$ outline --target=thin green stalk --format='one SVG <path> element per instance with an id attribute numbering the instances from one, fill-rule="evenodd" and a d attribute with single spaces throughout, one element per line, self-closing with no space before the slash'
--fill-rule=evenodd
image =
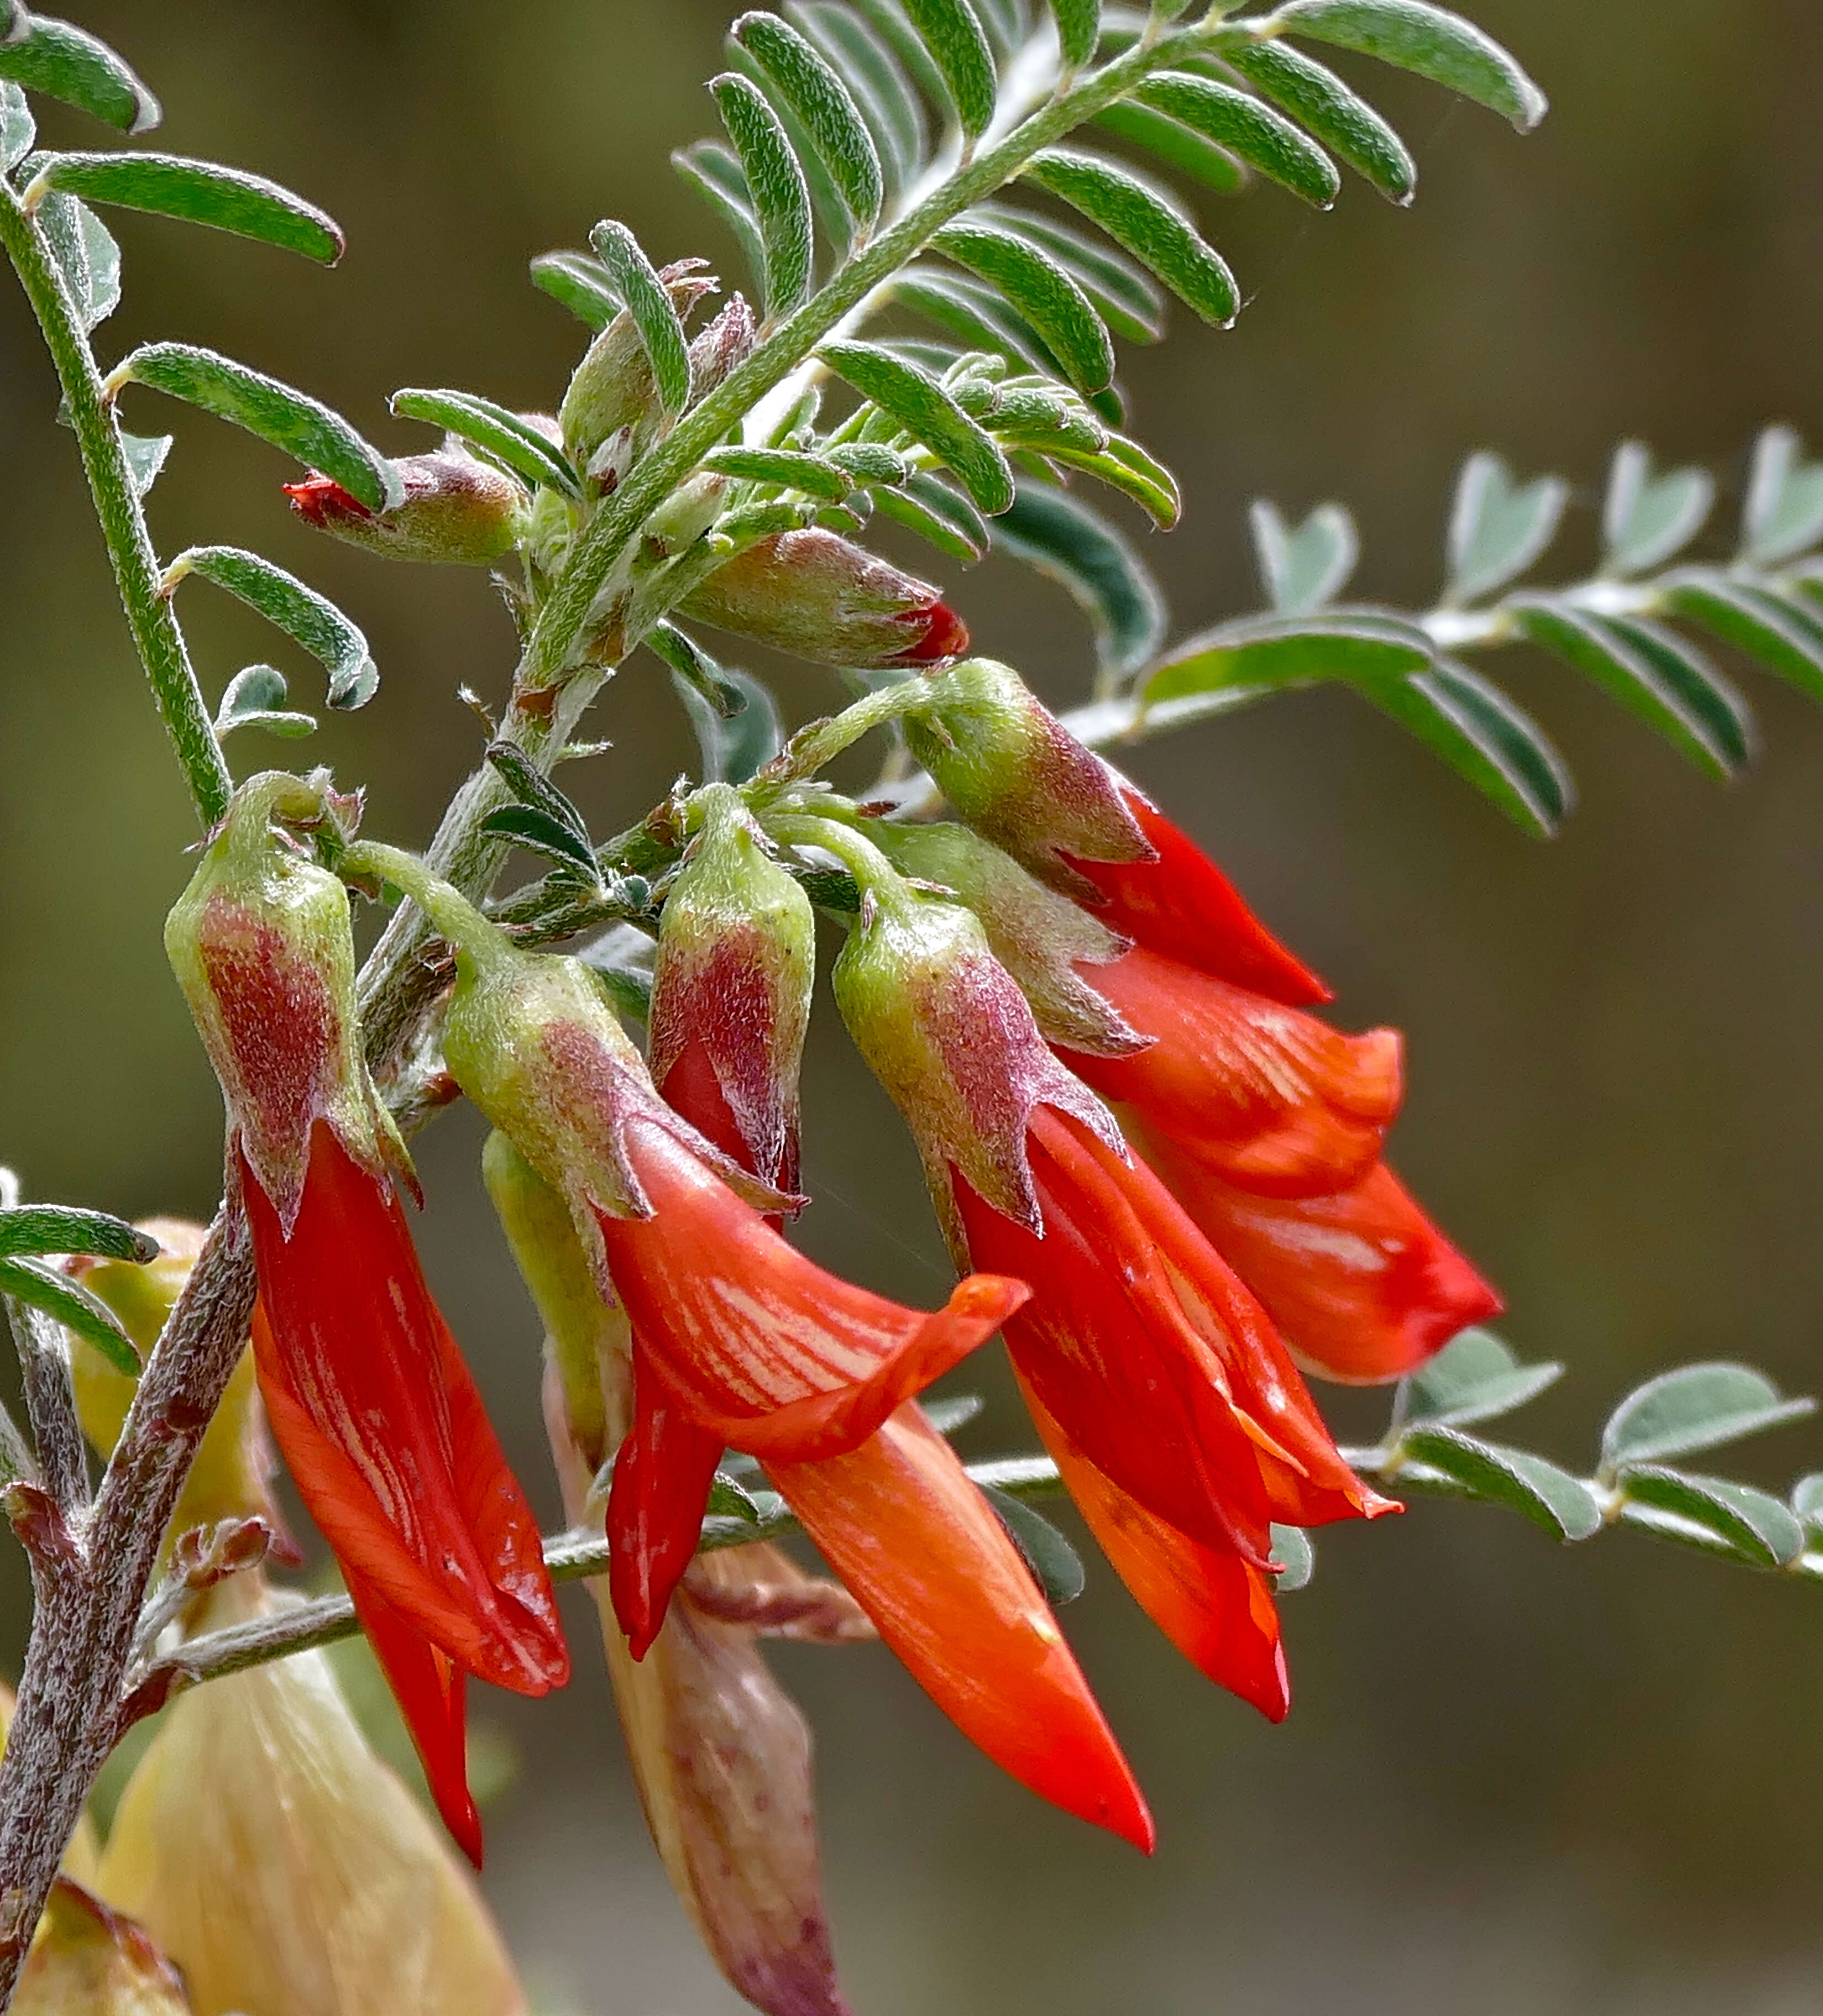
<path id="1" fill-rule="evenodd" d="M 36 315 L 59 378 L 132 634 L 200 821 L 209 828 L 225 815 L 232 791 L 232 780 L 172 609 L 160 592 L 160 570 L 110 405 L 105 399 L 93 354 L 43 236 L 5 178 L 0 177 L 0 239 Z"/>

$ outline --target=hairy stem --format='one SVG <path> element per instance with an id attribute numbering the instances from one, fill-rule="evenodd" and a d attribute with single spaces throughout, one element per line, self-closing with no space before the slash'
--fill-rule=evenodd
<path id="1" fill-rule="evenodd" d="M 59 1861 L 94 1780 L 123 1728 L 124 1690 L 142 1603 L 186 1474 L 244 1345 L 254 1294 L 245 1222 L 232 1190 L 147 1366 L 89 1520 L 63 1535 L 63 1546 L 32 1545 L 35 1613 L 15 1715 L 0 1764 L 0 2009 L 7 2004 Z"/>
<path id="2" fill-rule="evenodd" d="M 0 176 L 0 239 L 36 315 L 58 376 L 132 634 L 200 819 L 207 829 L 226 812 L 232 783 L 171 604 L 160 593 L 160 570 L 111 406 L 105 398 L 92 348 L 45 239 L 7 180 Z"/>

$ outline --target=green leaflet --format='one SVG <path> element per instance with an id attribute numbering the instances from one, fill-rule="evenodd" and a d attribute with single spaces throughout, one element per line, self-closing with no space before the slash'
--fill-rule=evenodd
<path id="1" fill-rule="evenodd" d="M 1823 537 L 1823 464 L 1806 462 L 1797 437 L 1789 428 L 1778 427 L 1764 430 L 1756 445 L 1743 517 L 1742 557 L 1756 565 L 1771 568 L 1807 550 Z"/>
<path id="2" fill-rule="evenodd" d="M 1705 523 L 1714 500 L 1714 484 L 1706 471 L 1693 466 L 1654 476 L 1649 451 L 1641 443 L 1629 441 L 1617 449 L 1612 466 L 1603 512 L 1604 573 L 1623 577 L 1648 571 L 1663 565 L 1692 538 Z"/>
<path id="3" fill-rule="evenodd" d="M 1404 1414 L 1407 1421 L 1461 1427 L 1513 1411 L 1544 1391 L 1562 1376 L 1564 1367 L 1556 1362 L 1522 1366 L 1501 1339 L 1484 1328 L 1465 1330 L 1405 1382 Z"/>
<path id="4" fill-rule="evenodd" d="M 0 44 L 0 79 L 75 106 L 106 124 L 134 135 L 150 131 L 158 124 L 163 114 L 157 99 L 121 57 L 98 38 L 65 21 L 32 13 L 23 40 Z"/>
<path id="5" fill-rule="evenodd" d="M 1294 124 L 1260 100 L 1221 82 L 1182 72 L 1163 71 L 1140 85 L 1136 95 L 1141 103 L 1186 124 L 1319 208 L 1329 208 L 1340 192 L 1340 175 L 1328 157 Z"/>
<path id="6" fill-rule="evenodd" d="M 446 389 L 404 388 L 393 394 L 389 405 L 395 415 L 440 427 L 468 441 L 532 484 L 554 489 L 574 500 L 583 495 L 579 477 L 560 450 L 519 416 L 479 394 Z"/>
<path id="7" fill-rule="evenodd" d="M 1449 1426 L 1427 1425 L 1411 1428 L 1401 1440 L 1405 1459 L 1397 1477 L 1429 1489 L 1452 1488 L 1457 1494 L 1515 1509 L 1562 1543 L 1577 1542 L 1591 1537 L 1602 1525 L 1601 1511 L 1583 1481 L 1540 1456 L 1479 1440 Z"/>
<path id="8" fill-rule="evenodd" d="M 1665 597 L 1670 609 L 1695 621 L 1717 636 L 1791 682 L 1814 700 L 1823 700 L 1823 628 L 1797 603 L 1767 590 L 1735 581 L 1723 575 L 1704 572 L 1674 581 Z"/>
<path id="9" fill-rule="evenodd" d="M 1027 239 L 993 224 L 965 218 L 946 226 L 933 239 L 933 248 L 997 288 L 1035 329 L 1069 381 L 1086 394 L 1100 391 L 1111 383 L 1115 365 L 1111 343 L 1106 327 L 1083 290 L 1062 265 Z"/>
<path id="10" fill-rule="evenodd" d="M 140 383 L 178 398 L 240 426 L 336 481 L 370 510 L 382 510 L 399 502 L 402 492 L 388 462 L 336 412 L 286 384 L 209 350 L 177 342 L 144 345 L 124 360 L 107 381 L 110 391 L 128 382 Z"/>
<path id="11" fill-rule="evenodd" d="M 728 72 L 712 82 L 710 88 L 738 158 L 748 188 L 762 244 L 764 300 L 768 316 L 774 320 L 790 314 L 807 298 L 810 290 L 814 239 L 809 193 L 804 174 L 776 114 L 757 87 L 745 77 Z"/>
<path id="12" fill-rule="evenodd" d="M 829 367 L 926 447 L 955 473 L 979 509 L 990 517 L 1005 510 L 1013 502 L 1014 490 L 1011 473 L 1002 450 L 931 375 L 876 344 L 829 341 L 820 353 Z"/>
<path id="13" fill-rule="evenodd" d="M 1767 1493 L 1730 1481 L 1687 1474 L 1654 1465 L 1629 1468 L 1623 1479 L 1622 1518 L 1671 1539 L 1767 1569 L 1786 1567 L 1805 1550 L 1805 1528 L 1791 1509 Z"/>
<path id="14" fill-rule="evenodd" d="M 167 592 L 190 574 L 208 580 L 254 608 L 321 661 L 330 673 L 329 704 L 333 707 L 349 711 L 365 705 L 378 688 L 379 674 L 362 632 L 331 602 L 260 555 L 234 547 L 214 546 L 186 549 L 165 571 Z"/>
<path id="15" fill-rule="evenodd" d="M 121 290 L 120 248 L 101 220 L 77 196 L 55 191 L 46 193 L 37 210 L 36 221 L 52 251 L 70 301 L 85 333 L 92 332 L 118 304 Z"/>
<path id="16" fill-rule="evenodd" d="M 1047 1601 L 1056 1607 L 1074 1600 L 1081 1595 L 1086 1582 L 1083 1563 L 1068 1540 L 1041 1514 L 998 1487 L 990 1485 L 982 1487 L 983 1494 L 1039 1584 Z"/>
<path id="17" fill-rule="evenodd" d="M 211 226 L 333 265 L 341 257 L 346 243 L 340 228 L 327 214 L 276 183 L 245 171 L 205 161 L 159 153 L 64 153 L 51 157 L 39 170 L 33 185 L 67 192 L 92 203 L 117 205 Z"/>
<path id="18" fill-rule="evenodd" d="M 1230 325 L 1238 310 L 1239 297 L 1232 274 L 1217 254 L 1205 243 L 1181 211 L 1130 171 L 1099 157 L 1060 148 L 1041 152 L 1022 171 L 1027 179 L 1083 214 L 1135 257 L 1203 319 L 1220 327 Z"/>
<path id="19" fill-rule="evenodd" d="M 233 677 L 225 691 L 213 725 L 218 740 L 241 728 L 256 728 L 282 738 L 299 739 L 315 732 L 319 724 L 312 715 L 286 708 L 289 686 L 283 675 L 270 665 L 256 664 L 245 668 Z"/>
<path id="20" fill-rule="evenodd" d="M 1249 520 L 1262 584 L 1273 610 L 1283 615 L 1306 615 L 1330 602 L 1346 585 L 1359 558 L 1359 541 L 1352 517 L 1341 504 L 1327 503 L 1316 506 L 1298 527 L 1289 526 L 1273 502 L 1261 499 L 1250 506 Z"/>
<path id="21" fill-rule="evenodd" d="M 739 163 L 727 149 L 706 140 L 673 153 L 672 164 L 697 189 L 733 234 L 751 271 L 758 275 L 765 271 L 765 250 L 750 191 Z"/>
<path id="22" fill-rule="evenodd" d="M 1469 603 L 1490 594 L 1526 571 L 1544 553 L 1555 535 L 1569 493 L 1566 483 L 1550 475 L 1523 484 L 1515 483 L 1502 459 L 1483 452 L 1470 457 L 1461 473 L 1450 523 L 1448 599 Z"/>
<path id="23" fill-rule="evenodd" d="M 0 1258 L 24 1255 L 77 1255 L 145 1264 L 157 1258 L 160 1249 L 157 1240 L 115 1216 L 84 1208 L 36 1204 L 0 1208 Z"/>
<path id="24" fill-rule="evenodd" d="M 971 139 L 979 137 L 992 122 L 997 101 L 997 81 L 992 51 L 979 20 L 968 0 L 900 0 L 902 7 L 935 63 L 964 133 Z"/>
<path id="25" fill-rule="evenodd" d="M 1786 1399 L 1765 1375 L 1750 1367 L 1728 1361 L 1683 1366 L 1645 1383 L 1622 1401 L 1609 1417 L 1602 1436 L 1601 1468 L 1603 1477 L 1612 1477 L 1639 1464 L 1655 1463 L 1717 1447 L 1804 1417 L 1814 1411 L 1815 1402 L 1807 1399 Z"/>
<path id="26" fill-rule="evenodd" d="M 902 489 L 881 489 L 873 493 L 876 508 L 882 515 L 907 527 L 950 558 L 966 565 L 979 560 L 988 549 L 991 535 L 983 519 L 968 499 L 932 475 L 920 470 L 910 475 Z"/>
<path id="27" fill-rule="evenodd" d="M 1227 63 L 1259 91 L 1294 114 L 1316 138 L 1390 200 L 1402 205 L 1409 204 L 1416 192 L 1417 167 L 1400 135 L 1375 110 L 1326 67 L 1282 41 L 1219 45 Z"/>
<path id="28" fill-rule="evenodd" d="M 1545 95 L 1509 54 L 1490 37 L 1463 17 L 1421 0 L 1285 0 L 1275 16 L 1281 31 L 1356 51 L 1440 84 L 1501 114 L 1521 131 L 1529 131 L 1540 121 L 1548 106 Z"/>
<path id="29" fill-rule="evenodd" d="M 1179 121 L 1134 99 L 1122 101 L 1096 115 L 1093 124 L 1155 157 L 1158 161 L 1223 196 L 1236 193 L 1247 185 L 1248 174 L 1244 164 L 1232 154 Z"/>
<path id="30" fill-rule="evenodd" d="M 1341 679 L 1367 688 L 1392 682 L 1431 667 L 1434 656 L 1428 639 L 1410 625 L 1385 617 L 1352 614 L 1318 618 L 1248 618 L 1186 639 L 1161 664 L 1145 686 L 1147 705 L 1226 687 L 1281 688 Z"/>
<path id="31" fill-rule="evenodd" d="M 136 1380 L 141 1368 L 137 1351 L 110 1309 L 81 1283 L 37 1258 L 21 1255 L 0 1259 L 0 1295 L 13 1298 L 48 1314 L 99 1351 L 116 1370 Z"/>
<path id="32" fill-rule="evenodd" d="M 1093 61 L 1101 36 L 1101 0 L 1050 0 L 1050 10 L 1055 22 L 1061 50 L 1066 70 L 1075 70 Z"/>
<path id="33" fill-rule="evenodd" d="M 1609 622 L 1569 603 L 1527 596 L 1510 604 L 1525 635 L 1595 682 L 1710 775 L 1724 781 L 1746 760 L 1749 747 L 1744 708 L 1735 693 L 1670 633 Z"/>
<path id="34" fill-rule="evenodd" d="M 667 415 L 674 418 L 687 405 L 690 388 L 690 349 L 671 293 L 631 232 L 617 220 L 603 220 L 591 230 L 591 243 L 631 318 L 649 358 L 660 399 Z"/>
<path id="35" fill-rule="evenodd" d="M 877 220 L 884 202 L 884 182 L 878 150 L 849 86 L 809 41 L 773 14 L 754 12 L 737 20 L 732 32 L 796 115 L 856 225 L 870 230 Z"/>
<path id="36" fill-rule="evenodd" d="M 791 0 L 788 9 L 796 23 L 820 50 L 845 81 L 875 141 L 887 185 L 895 192 L 915 175 L 925 158 L 928 146 L 926 124 L 917 95 L 892 48 L 852 9 L 838 0 Z"/>
<path id="37" fill-rule="evenodd" d="M 605 328 L 621 306 L 600 262 L 576 252 L 559 251 L 536 257 L 529 263 L 533 284 L 562 304 L 596 333 Z"/>

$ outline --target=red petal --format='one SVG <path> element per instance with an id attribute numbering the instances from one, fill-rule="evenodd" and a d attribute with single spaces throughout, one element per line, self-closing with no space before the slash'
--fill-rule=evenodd
<path id="1" fill-rule="evenodd" d="M 478 1871 L 483 1863 L 483 1834 L 466 1773 L 465 1674 L 378 1597 L 351 1577 L 348 1586 L 358 1616 L 397 1701 L 423 1764 L 428 1787 L 448 1830 Z"/>
<path id="2" fill-rule="evenodd" d="M 1377 1165 L 1358 1184 L 1332 1194 L 1292 1200 L 1267 1198 L 1231 1189 L 1192 1160 L 1153 1138 L 1148 1129 L 1140 1145 L 1198 1225 L 1263 1301 L 1299 1360 L 1331 1379 L 1356 1384 L 1384 1383 L 1421 1365 L 1464 1328 L 1496 1317 L 1504 1307 L 1499 1294 L 1429 1220 L 1385 1164 Z"/>
<path id="3" fill-rule="evenodd" d="M 502 1454 L 474 1384 L 425 1284 L 397 1195 L 355 1161 L 325 1124 L 315 1127 L 301 1205 L 289 1239 L 257 1182 L 243 1181 L 261 1292 L 253 1324 L 256 1361 L 272 1428 L 308 1509 L 346 1568 L 459 1662 L 500 1686 L 539 1694 L 567 1678 L 567 1661 L 535 1519 Z"/>
<path id="4" fill-rule="evenodd" d="M 952 1450 L 913 1406 L 902 1408 L 861 1448 L 836 1459 L 806 1465 L 767 1463 L 766 1473 L 888 1643 L 946 1714 L 994 1761 L 1043 1798 L 1151 1852 L 1155 1831 L 1138 1787 L 1029 1570 Z"/>
<path id="5" fill-rule="evenodd" d="M 1307 1014 L 1140 947 L 1112 963 L 1078 970 L 1136 1030 L 1157 1039 L 1148 1049 L 1115 1059 L 1068 1053 L 1070 1067 L 1104 1097 L 1136 1107 L 1154 1129 L 1231 1183 L 1271 1195 L 1301 1195 L 1335 1190 L 1353 1181 L 1372 1165 L 1403 1096 L 1400 1037 L 1390 1029 L 1350 1038 Z"/>
<path id="6" fill-rule="evenodd" d="M 1327 985 L 1265 929 L 1216 865 L 1135 789 L 1123 782 L 1122 795 L 1158 857 L 1150 861 L 1111 864 L 1066 858 L 1072 868 L 1091 881 L 1107 900 L 1103 920 L 1142 945 L 1288 1005 L 1299 1006 L 1332 999 Z"/>
<path id="7" fill-rule="evenodd" d="M 663 1625 L 672 1595 L 695 1554 L 708 1496 L 724 1445 L 722 1438 L 697 1427 L 670 1397 L 653 1373 L 636 1334 L 634 1346 L 634 1422 L 614 1463 L 607 1519 L 611 1550 L 610 1585 L 614 1611 L 635 1659 L 643 1659 Z"/>
<path id="8" fill-rule="evenodd" d="M 792 1462 L 845 1453 L 867 1438 L 898 1406 L 939 1377 L 993 1334 L 1029 1293 L 1022 1283 L 982 1274 L 967 1278 L 935 1314 L 911 1310 L 830 1274 L 798 1253 L 684 1146 L 658 1128 L 640 1121 L 629 1129 L 629 1146 L 654 1211 L 647 1220 L 598 1215 L 611 1275 L 652 1366 L 696 1423 L 739 1449 Z"/>
<path id="9" fill-rule="evenodd" d="M 1108 1558 L 1138 1603 L 1176 1647 L 1208 1677 L 1246 1701 L 1275 1723 L 1284 1719 L 1290 1706 L 1289 1683 L 1274 1600 L 1273 1576 L 1233 1553 L 1203 1546 L 1146 1510 L 1088 1461 L 1026 1386 L 1024 1393 L 1036 1425 L 1073 1499 Z"/>

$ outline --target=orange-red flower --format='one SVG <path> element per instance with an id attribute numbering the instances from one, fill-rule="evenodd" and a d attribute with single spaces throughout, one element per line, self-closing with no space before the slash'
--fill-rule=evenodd
<path id="1" fill-rule="evenodd" d="M 232 1151 L 251 1235 L 260 1291 L 253 1323 L 256 1360 L 270 1422 L 305 1503 L 337 1555 L 356 1607 L 422 1754 L 429 1782 L 451 1832 L 478 1863 L 481 1842 L 465 1769 L 463 1687 L 469 1671 L 525 1694 L 541 1694 L 567 1678 L 567 1660 L 535 1520 L 502 1455 L 467 1371 L 426 1286 L 393 1181 L 409 1167 L 361 1059 L 348 898 L 340 882 L 305 858 L 289 832 L 335 815 L 322 787 L 273 773 L 245 784 L 167 924 L 167 947 L 225 1093 Z"/>

